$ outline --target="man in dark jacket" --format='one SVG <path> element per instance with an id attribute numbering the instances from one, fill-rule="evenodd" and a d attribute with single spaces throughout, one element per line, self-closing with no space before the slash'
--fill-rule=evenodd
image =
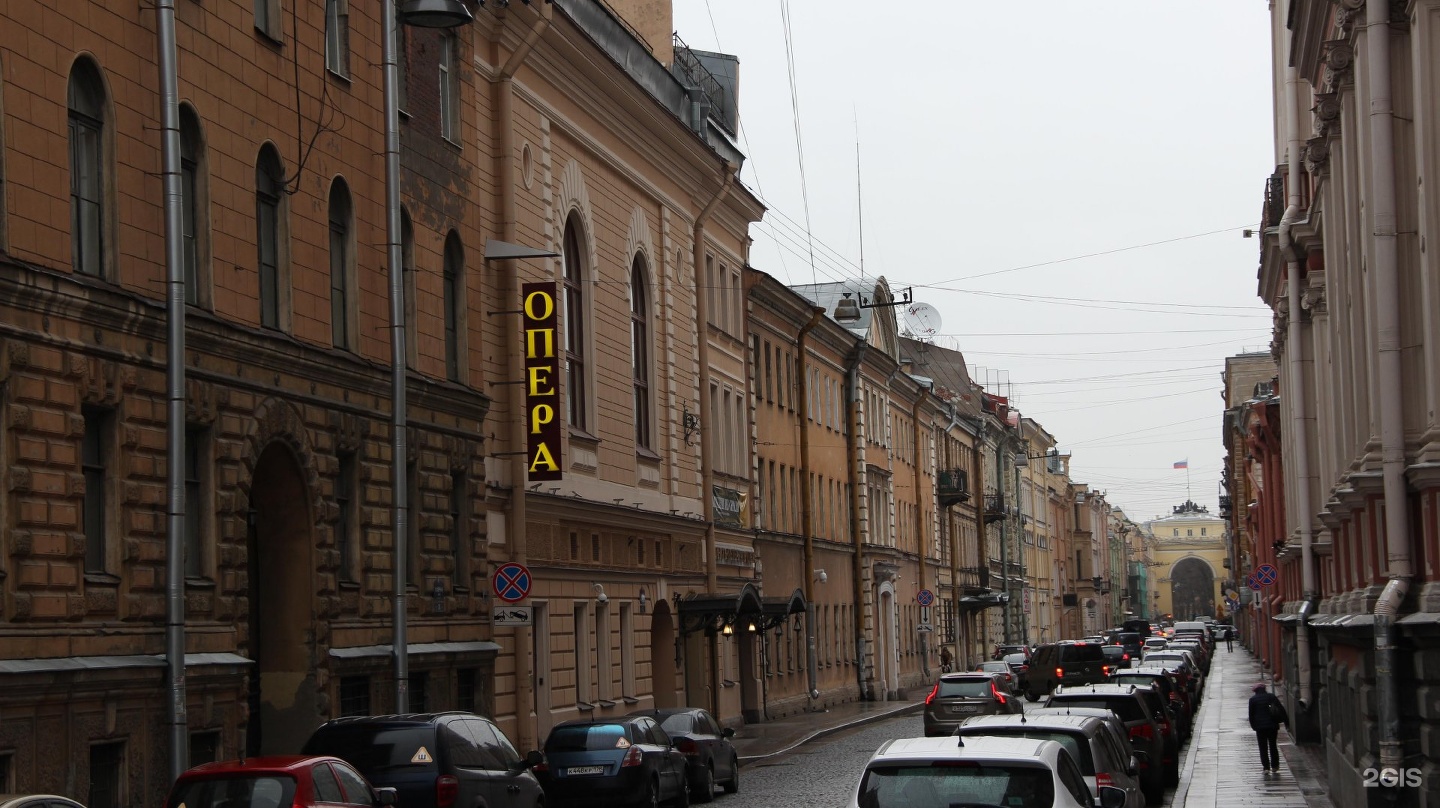
<path id="1" fill-rule="evenodd" d="M 1263 770 L 1267 773 L 1279 771 L 1280 758 L 1277 742 L 1278 731 L 1282 724 L 1288 726 L 1288 716 L 1283 705 L 1275 695 L 1268 692 L 1264 683 L 1258 683 L 1253 687 L 1254 693 L 1248 703 L 1248 713 L 1250 726 L 1256 732 Z"/>

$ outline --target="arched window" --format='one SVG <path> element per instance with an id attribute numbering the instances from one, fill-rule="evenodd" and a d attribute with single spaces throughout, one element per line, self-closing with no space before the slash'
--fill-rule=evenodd
<path id="1" fill-rule="evenodd" d="M 210 283 L 208 240 L 208 203 L 203 136 L 199 119 L 193 108 L 183 104 L 180 109 L 181 179 L 182 205 L 182 241 L 186 302 L 191 305 L 212 306 Z"/>
<path id="2" fill-rule="evenodd" d="M 566 368 L 565 377 L 569 425 L 581 431 L 587 429 L 586 404 L 587 400 L 585 350 L 587 328 L 584 297 L 585 263 L 580 244 L 579 227 L 573 217 L 566 223 L 563 246 L 564 266 L 564 312 L 566 336 Z"/>
<path id="3" fill-rule="evenodd" d="M 652 449 L 652 432 L 650 398 L 651 352 L 649 318 L 648 276 L 643 257 L 637 254 L 632 263 L 631 288 L 631 324 L 632 364 L 634 391 L 634 421 L 637 446 L 647 449 Z"/>
<path id="4" fill-rule="evenodd" d="M 354 308 L 352 275 L 353 257 L 353 215 L 349 191 L 343 179 L 336 178 L 332 184 L 329 200 L 329 248 L 332 340 L 335 346 L 347 350 L 355 350 Z"/>
<path id="5" fill-rule="evenodd" d="M 447 237 L 444 250 L 443 270 L 444 341 L 446 378 L 451 381 L 461 381 L 463 368 L 462 353 L 464 282 L 464 255 L 459 235 L 452 230 Z"/>
<path id="6" fill-rule="evenodd" d="M 75 272 L 99 276 L 103 275 L 104 249 L 106 234 L 105 178 L 107 162 L 105 153 L 106 99 L 98 68 L 89 60 L 80 60 L 73 66 L 68 85 L 68 112 L 72 247 L 72 265 Z"/>
<path id="7" fill-rule="evenodd" d="M 266 143 L 260 151 L 256 164 L 256 181 L 257 264 L 259 285 L 260 321 L 263 328 L 282 329 L 283 301 L 288 297 L 288 276 L 283 270 L 283 245 L 285 225 L 283 206 L 285 202 L 283 165 L 274 147 Z"/>

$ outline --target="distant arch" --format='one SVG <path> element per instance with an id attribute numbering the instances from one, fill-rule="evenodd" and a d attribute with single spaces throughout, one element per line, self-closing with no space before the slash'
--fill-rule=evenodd
<path id="1" fill-rule="evenodd" d="M 1170 575 L 1171 597 L 1171 612 L 1176 619 L 1187 620 L 1198 616 L 1215 614 L 1215 571 L 1209 562 L 1197 556 L 1188 556 L 1179 560 L 1172 565 Z"/>

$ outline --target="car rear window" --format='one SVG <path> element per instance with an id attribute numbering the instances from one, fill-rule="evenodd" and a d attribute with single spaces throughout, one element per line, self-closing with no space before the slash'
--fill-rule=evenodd
<path id="1" fill-rule="evenodd" d="M 1103 646 L 1092 644 L 1079 644 L 1077 645 L 1063 645 L 1059 647 L 1059 659 L 1061 664 L 1068 664 L 1090 662 L 1102 662 L 1104 658 Z"/>
<path id="2" fill-rule="evenodd" d="M 341 724 L 322 727 L 313 734 L 302 750 L 304 754 L 324 754 L 341 758 L 365 773 L 372 773 L 387 769 L 400 767 L 435 768 L 438 746 L 435 729 L 432 725 L 398 726 L 356 724 Z M 423 747 L 428 754 L 418 754 Z"/>
<path id="3" fill-rule="evenodd" d="M 993 736 L 1014 737 L 1041 740 L 1052 740 L 1061 744 L 1077 762 L 1085 775 L 1093 776 L 1095 772 L 1088 739 L 1081 730 L 1068 731 L 1059 729 L 1050 729 L 1011 727 L 983 727 L 963 727 L 955 734 L 967 737 L 974 736 Z"/>
<path id="4" fill-rule="evenodd" d="M 992 687 L 992 681 L 988 676 L 963 679 L 940 679 L 937 697 L 978 697 L 991 695 Z"/>
<path id="5" fill-rule="evenodd" d="M 1135 645 L 1141 643 L 1141 638 L 1140 634 L 1132 632 L 1123 632 L 1118 635 L 1118 642 L 1127 645 Z"/>
<path id="6" fill-rule="evenodd" d="M 551 732 L 545 743 L 545 752 L 569 752 L 613 750 L 630 746 L 624 726 L 617 724 L 598 724 L 555 727 Z"/>
<path id="7" fill-rule="evenodd" d="M 273 774 L 252 775 L 246 774 L 237 775 L 191 780 L 177 784 L 171 793 L 167 804 L 168 808 L 273 808 L 287 807 L 292 804 L 297 782 L 289 776 Z"/>
<path id="8" fill-rule="evenodd" d="M 661 727 L 668 733 L 672 735 L 686 735 L 691 734 L 694 730 L 693 722 L 691 715 L 680 713 L 668 716 L 660 723 Z"/>
<path id="9" fill-rule="evenodd" d="M 1163 677 L 1145 675 L 1123 674 L 1111 677 L 1111 682 L 1115 684 L 1131 684 L 1139 686 L 1151 686 L 1159 688 L 1165 687 L 1164 681 Z"/>
<path id="10" fill-rule="evenodd" d="M 860 784 L 858 804 L 863 808 L 947 808 L 952 805 L 1035 806 L 1052 806 L 1054 799 L 1052 774 L 1048 768 L 1018 764 L 986 764 L 968 761 L 935 761 L 931 763 L 909 763 L 873 766 L 867 770 Z"/>
<path id="11" fill-rule="evenodd" d="M 1108 697 L 1087 694 L 1082 697 L 1072 698 L 1064 696 L 1052 696 L 1049 706 L 1090 707 L 1110 710 L 1126 723 L 1145 720 L 1146 716 L 1140 703 L 1134 696 L 1128 695 Z"/>
<path id="12" fill-rule="evenodd" d="M 1102 651 L 1105 657 L 1109 660 L 1117 660 L 1121 659 L 1128 653 L 1124 647 L 1120 645 L 1114 645 L 1110 646 L 1103 646 Z"/>

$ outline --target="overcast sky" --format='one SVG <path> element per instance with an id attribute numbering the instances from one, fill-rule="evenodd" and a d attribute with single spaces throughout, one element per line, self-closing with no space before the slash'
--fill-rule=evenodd
<path id="1" fill-rule="evenodd" d="M 1215 512 L 1223 456 L 1221 378 L 1226 355 L 1268 349 L 1271 318 L 1255 294 L 1259 241 L 1241 237 L 1260 220 L 1265 178 L 1274 170 L 1268 10 L 1265 0 L 1052 0 L 865 2 L 855 0 L 674 0 L 675 29 L 691 47 L 734 54 L 740 59 L 741 145 L 748 157 L 742 178 L 770 209 L 753 229 L 752 264 L 792 285 L 856 276 L 862 268 L 936 308 L 943 322 L 934 341 L 963 351 L 977 381 L 1005 381 L 1015 407 L 1044 426 L 1072 456 L 1072 479 L 1102 490 L 1136 522 L 1167 513 L 1187 497 L 1187 472 L 1173 466 L 1188 459 L 1191 497 Z"/>

